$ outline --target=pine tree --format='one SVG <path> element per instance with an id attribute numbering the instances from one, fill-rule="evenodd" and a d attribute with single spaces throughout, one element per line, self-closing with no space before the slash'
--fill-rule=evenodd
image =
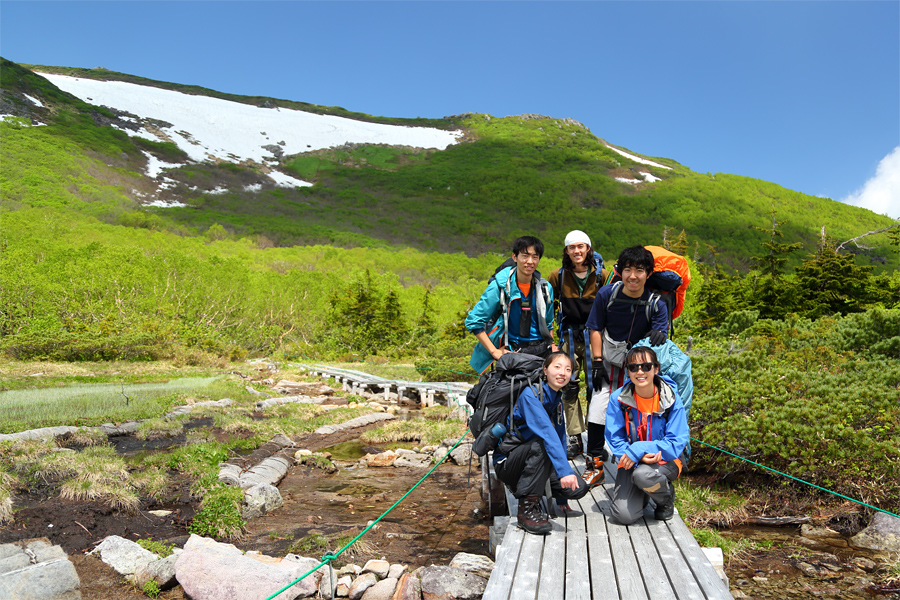
<path id="1" fill-rule="evenodd" d="M 795 270 L 797 281 L 796 289 L 799 308 L 798 312 L 804 316 L 812 319 L 837 313 L 844 315 L 855 312 L 862 312 L 872 303 L 889 301 L 890 292 L 882 278 L 873 276 L 871 266 L 858 266 L 853 255 L 836 253 L 834 241 L 825 236 L 824 229 L 816 251 Z"/>
<path id="2" fill-rule="evenodd" d="M 672 246 L 671 251 L 678 255 L 685 256 L 687 255 L 688 243 L 686 233 L 684 229 L 682 229 L 676 241 Z"/>
<path id="3" fill-rule="evenodd" d="M 782 269 L 790 254 L 802 247 L 801 243 L 786 244 L 779 241 L 783 236 L 780 227 L 787 221 L 776 221 L 776 209 L 772 206 L 772 223 L 770 228 L 752 227 L 769 234 L 769 239 L 760 244 L 769 253 L 750 259 L 760 266 L 760 277 L 753 295 L 755 308 L 759 309 L 761 318 L 781 319 L 786 315 L 794 311 L 796 307 L 796 300 L 794 286 L 783 276 Z"/>

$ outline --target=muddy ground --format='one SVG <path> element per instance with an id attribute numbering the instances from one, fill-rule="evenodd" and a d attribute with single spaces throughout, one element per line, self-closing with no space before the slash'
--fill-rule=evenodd
<path id="1" fill-rule="evenodd" d="M 303 465 L 294 466 L 278 486 L 286 503 L 281 509 L 247 523 L 245 537 L 234 542 L 240 548 L 279 557 L 290 551 L 317 558 L 340 549 L 333 542 L 355 538 L 367 524 L 383 514 L 422 478 L 428 469 L 396 468 L 359 468 L 348 459 L 335 474 Z M 77 503 L 60 499 L 53 486 L 31 488 L 17 493 L 15 523 L 0 529 L 0 543 L 43 536 L 67 550 L 80 576 L 83 597 L 95 600 L 135 600 L 146 597 L 98 559 L 85 554 L 106 536 L 114 534 L 131 539 L 150 538 L 182 546 L 188 536 L 187 528 L 198 506 L 189 493 L 190 481 L 176 479 L 164 502 L 146 500 L 138 514 L 121 513 L 96 502 Z M 488 555 L 488 528 L 490 521 L 480 493 L 480 473 L 473 464 L 471 485 L 467 486 L 468 467 L 444 462 L 362 539 L 362 543 L 347 550 L 334 564 L 362 563 L 373 557 L 413 566 L 446 565 L 458 551 Z M 783 540 L 768 550 L 751 552 L 727 566 L 732 591 L 737 598 L 838 598 L 845 600 L 900 597 L 900 590 L 886 573 L 868 573 L 851 562 L 858 553 L 846 548 L 822 553 L 810 552 Z M 297 446 L 315 451 L 356 440 L 362 430 L 326 436 L 311 434 L 297 440 Z M 178 439 L 148 442 L 127 436 L 113 439 L 120 452 L 127 454 L 178 443 Z M 762 534 L 789 540 L 798 536 L 797 528 L 781 528 Z M 161 594 L 164 599 L 184 599 L 181 587 Z M 161 518 L 147 512 L 162 509 L 173 512 Z M 814 565 L 814 572 L 800 570 L 805 561 Z M 839 569 L 826 565 L 836 557 Z"/>

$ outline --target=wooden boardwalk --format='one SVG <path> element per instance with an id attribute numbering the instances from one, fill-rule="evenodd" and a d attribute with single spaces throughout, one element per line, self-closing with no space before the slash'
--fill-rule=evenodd
<path id="1" fill-rule="evenodd" d="M 656 521 L 649 506 L 644 518 L 629 526 L 620 525 L 611 520 L 609 508 L 613 477 L 608 464 L 605 484 L 595 488 L 581 500 L 570 502 L 570 506 L 578 509 L 578 513 L 568 516 L 557 516 L 551 519 L 553 530 L 545 536 L 527 534 L 515 525 L 515 517 L 511 518 L 496 552 L 495 566 L 483 596 L 484 600 L 707 600 L 733 600 L 729 590 L 679 516 L 665 522 Z M 583 460 L 577 458 L 576 470 L 582 472 L 584 465 Z"/>

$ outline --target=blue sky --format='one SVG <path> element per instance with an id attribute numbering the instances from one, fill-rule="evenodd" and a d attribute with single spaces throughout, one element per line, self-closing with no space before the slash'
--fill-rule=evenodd
<path id="1" fill-rule="evenodd" d="M 0 55 L 19 63 L 105 68 L 155 79 L 197 85 L 232 93 L 271 96 L 394 117 L 438 117 L 466 112 L 484 112 L 499 116 L 529 112 L 578 119 L 606 141 L 645 155 L 671 158 L 698 172 L 728 172 L 767 180 L 798 191 L 857 203 L 900 218 L 900 3 L 894 1 L 704 2 L 117 2 L 25 2 L 2 0 L 0 7 Z"/>

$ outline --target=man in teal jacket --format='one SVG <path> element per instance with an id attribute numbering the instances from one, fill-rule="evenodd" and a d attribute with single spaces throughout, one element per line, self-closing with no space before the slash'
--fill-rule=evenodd
<path id="1" fill-rule="evenodd" d="M 554 318 L 552 289 L 548 282 L 540 277 L 536 270 L 544 250 L 543 242 L 532 236 L 522 236 L 515 241 L 512 248 L 513 266 L 502 269 L 495 274 L 478 302 L 469 313 L 465 322 L 466 328 L 474 334 L 479 343 L 473 351 L 470 364 L 477 373 L 484 373 L 494 361 L 506 352 L 515 351 L 545 357 L 556 350 L 552 335 Z"/>

